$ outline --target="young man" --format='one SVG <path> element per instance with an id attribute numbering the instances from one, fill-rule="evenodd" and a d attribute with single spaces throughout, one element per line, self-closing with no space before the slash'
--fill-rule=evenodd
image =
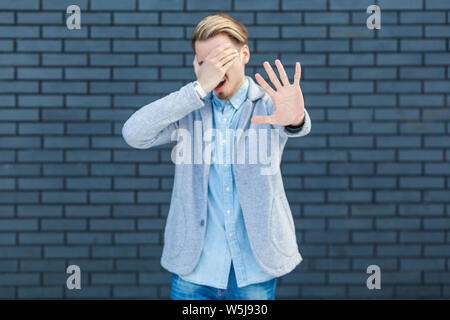
<path id="1" fill-rule="evenodd" d="M 170 142 L 183 131 L 183 142 L 201 151 L 204 161 L 177 163 L 170 207 L 165 228 L 161 265 L 172 274 L 171 299 L 274 299 L 277 278 L 290 272 L 301 262 L 302 258 L 298 250 L 293 219 L 285 193 L 279 166 L 283 150 L 288 137 L 303 137 L 311 131 L 311 121 L 305 107 L 299 83 L 301 70 L 297 61 L 292 85 L 289 80 L 280 61 L 275 61 L 281 82 L 267 61 L 263 64 L 275 90 L 258 74 L 254 75 L 260 87 L 251 78 L 245 75 L 245 65 L 249 62 L 248 34 L 244 25 L 226 14 L 215 14 L 206 17 L 198 23 L 193 33 L 192 44 L 195 54 L 193 64 L 197 80 L 189 83 L 172 93 L 137 110 L 124 124 L 122 134 L 126 142 L 134 148 L 144 149 Z M 263 164 L 218 161 L 227 147 L 233 152 L 245 155 L 248 160 L 257 150 L 246 150 L 246 142 L 249 134 L 226 134 L 231 130 L 235 132 L 268 132 L 269 139 L 259 137 L 261 141 L 270 141 L 272 158 L 279 170 L 262 175 Z M 205 132 L 215 130 L 217 136 L 210 145 L 203 139 L 197 137 L 199 129 Z M 277 156 L 273 156 L 272 151 L 277 151 Z"/>

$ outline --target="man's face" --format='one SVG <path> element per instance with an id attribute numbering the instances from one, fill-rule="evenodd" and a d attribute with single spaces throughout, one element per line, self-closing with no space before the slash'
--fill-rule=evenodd
<path id="1" fill-rule="evenodd" d="M 239 88 L 245 82 L 245 65 L 249 60 L 249 49 L 246 44 L 239 48 L 238 44 L 231 40 L 229 36 L 225 34 L 219 34 L 207 40 L 197 40 L 195 43 L 195 50 L 198 62 L 200 66 L 211 51 L 218 46 L 227 42 L 232 43 L 234 47 L 238 50 L 239 54 L 234 61 L 226 73 L 224 77 L 226 81 L 224 85 L 218 89 L 214 89 L 215 92 L 218 98 L 223 99 L 230 98 Z"/>

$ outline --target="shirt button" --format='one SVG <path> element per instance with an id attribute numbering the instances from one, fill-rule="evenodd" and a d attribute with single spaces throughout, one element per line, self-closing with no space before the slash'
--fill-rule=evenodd
<path id="1" fill-rule="evenodd" d="M 232 211 L 228 210 L 226 212 L 227 214 L 231 214 L 229 213 Z"/>
<path id="2" fill-rule="evenodd" d="M 224 167 L 227 167 L 228 165 L 229 164 L 224 164 Z"/>
<path id="3" fill-rule="evenodd" d="M 223 118 L 224 123 L 227 119 L 228 118 Z"/>
<path id="4" fill-rule="evenodd" d="M 231 233 L 229 233 L 229 237 L 232 237 L 233 234 Z"/>
<path id="5" fill-rule="evenodd" d="M 204 226 L 204 225 L 205 222 L 203 218 L 200 222 L 200 225 L 203 226 Z"/>
<path id="6" fill-rule="evenodd" d="M 226 187 L 226 191 L 229 191 L 231 189 L 228 187 Z"/>

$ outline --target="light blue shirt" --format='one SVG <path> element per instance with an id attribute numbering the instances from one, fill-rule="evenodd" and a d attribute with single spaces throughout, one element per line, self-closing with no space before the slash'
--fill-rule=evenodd
<path id="1" fill-rule="evenodd" d="M 212 156 L 208 184 L 208 193 L 206 231 L 203 250 L 198 263 L 193 272 L 179 277 L 183 279 L 197 284 L 210 286 L 221 289 L 226 289 L 231 266 L 233 265 L 238 287 L 241 287 L 269 280 L 275 278 L 263 270 L 253 256 L 243 218 L 242 211 L 235 184 L 230 152 L 233 148 L 234 141 L 232 132 L 237 129 L 238 123 L 242 109 L 242 104 L 246 101 L 249 84 L 247 78 L 244 83 L 231 98 L 224 100 L 218 98 L 212 90 L 211 96 L 213 112 L 213 128 L 216 133 L 213 137 L 214 141 L 212 145 Z M 218 151 L 222 147 L 222 160 L 219 162 Z"/>

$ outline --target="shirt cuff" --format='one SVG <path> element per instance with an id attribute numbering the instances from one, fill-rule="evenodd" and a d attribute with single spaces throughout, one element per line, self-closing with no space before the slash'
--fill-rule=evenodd
<path id="1" fill-rule="evenodd" d="M 290 125 L 285 126 L 286 130 L 291 133 L 296 133 L 302 130 L 303 124 L 304 126 L 305 121 L 301 124 L 296 126 Z"/>

